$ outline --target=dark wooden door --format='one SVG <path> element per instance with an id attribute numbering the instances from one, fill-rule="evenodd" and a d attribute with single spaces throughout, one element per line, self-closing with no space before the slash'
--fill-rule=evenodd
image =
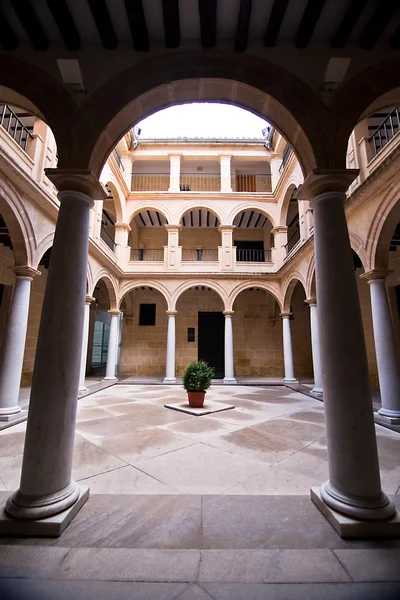
<path id="1" fill-rule="evenodd" d="M 198 312 L 198 360 L 204 360 L 215 368 L 215 378 L 224 378 L 224 334 L 225 318 L 222 312 Z"/>

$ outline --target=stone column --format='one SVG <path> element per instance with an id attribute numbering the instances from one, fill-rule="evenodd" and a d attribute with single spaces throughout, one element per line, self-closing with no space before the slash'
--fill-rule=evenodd
<path id="1" fill-rule="evenodd" d="M 89 214 L 95 198 L 105 197 L 102 188 L 94 174 L 87 170 L 47 169 L 46 174 L 59 190 L 58 196 L 60 204 L 42 311 L 31 394 L 20 485 L 19 490 L 7 500 L 5 511 L 18 520 L 10 522 L 0 516 L 0 531 L 25 533 L 34 531 L 36 535 L 59 535 L 88 497 L 88 488 L 80 488 L 71 478 L 72 459 L 82 346 L 87 270 Z M 55 521 L 50 518 L 62 512 Z M 24 525 L 17 519 L 28 520 Z"/>
<path id="2" fill-rule="evenodd" d="M 232 319 L 233 311 L 224 311 L 223 313 L 225 317 L 225 375 L 223 381 L 224 384 L 236 384 L 237 382 L 234 375 L 234 357 L 233 338 L 233 334 Z"/>
<path id="3" fill-rule="evenodd" d="M 168 245 L 166 249 L 166 265 L 168 269 L 173 270 L 179 270 L 181 265 L 182 249 L 179 245 L 179 232 L 181 229 L 181 225 L 166 224 L 165 227 L 168 233 Z"/>
<path id="4" fill-rule="evenodd" d="M 128 263 L 130 259 L 130 248 L 128 242 L 128 238 L 131 227 L 126 223 L 120 222 L 116 222 L 114 228 L 115 226 L 115 253 L 117 257 L 122 268 L 127 267 Z"/>
<path id="5" fill-rule="evenodd" d="M 315 394 L 322 395 L 323 393 L 322 375 L 320 355 L 319 328 L 318 330 L 318 312 L 316 300 L 315 298 L 311 298 L 304 301 L 309 305 L 310 311 L 310 324 L 311 332 L 312 352 L 314 379 L 314 387 L 311 391 Z"/>
<path id="6" fill-rule="evenodd" d="M 286 256 L 286 245 L 288 240 L 287 237 L 287 226 L 277 226 L 272 229 L 271 232 L 274 236 L 274 247 L 272 250 L 272 259 L 277 270 L 283 263 Z"/>
<path id="7" fill-rule="evenodd" d="M 103 380 L 117 380 L 116 374 L 116 368 L 118 352 L 119 328 L 118 330 L 120 310 L 116 309 L 112 309 L 108 311 L 111 316 L 111 322 L 109 336 L 106 370 L 106 374 Z"/>
<path id="8" fill-rule="evenodd" d="M 281 313 L 283 328 L 283 341 L 284 363 L 284 377 L 283 381 L 287 383 L 298 383 L 298 382 L 294 375 L 294 370 L 293 357 L 292 346 L 291 333 L 290 322 L 291 312 Z"/>
<path id="9" fill-rule="evenodd" d="M 166 369 L 166 376 L 163 381 L 163 383 L 176 383 L 175 370 L 175 319 L 176 311 L 167 311 L 168 318 L 167 341 Z"/>
<path id="10" fill-rule="evenodd" d="M 235 249 L 233 245 L 233 231 L 235 227 L 232 225 L 222 225 L 218 228 L 221 233 L 221 245 L 218 250 L 219 250 L 219 264 L 222 271 L 232 271 L 234 268 L 234 253 Z"/>
<path id="11" fill-rule="evenodd" d="M 312 489 L 312 499 L 341 534 L 345 535 L 347 523 L 340 520 L 340 513 L 358 521 L 357 532 L 360 536 L 372 533 L 371 522 L 375 520 L 377 535 L 381 530 L 383 535 L 385 524 L 379 520 L 391 518 L 395 513 L 395 506 L 381 490 L 381 486 L 368 369 L 360 307 L 344 207 L 345 191 L 359 171 L 353 170 L 325 171 L 316 169 L 310 173 L 300 190 L 304 199 L 311 198 L 311 207 L 314 212 L 314 234 L 317 294 L 322 371 L 324 375 L 324 406 L 325 410 L 329 473 L 329 480 L 319 488 Z"/>
<path id="12" fill-rule="evenodd" d="M 169 154 L 170 160 L 170 181 L 169 192 L 180 192 L 180 168 L 181 154 Z"/>
<path id="13" fill-rule="evenodd" d="M 385 283 L 388 271 L 376 269 L 360 276 L 367 279 L 370 289 L 373 327 L 382 407 L 378 410 L 377 418 L 395 425 L 400 423 L 400 366 L 398 361 L 394 331 Z"/>
<path id="14" fill-rule="evenodd" d="M 16 277 L 11 304 L 0 353 L 0 421 L 9 421 L 21 417 L 21 409 L 18 403 L 28 320 L 31 283 L 34 275 L 40 275 L 39 271 L 27 266 L 14 267 L 14 272 Z"/>
<path id="15" fill-rule="evenodd" d="M 88 295 L 86 296 L 85 305 L 84 321 L 83 334 L 82 351 L 79 384 L 78 392 L 83 392 L 87 390 L 85 385 L 85 381 L 87 361 L 88 342 L 89 332 L 90 310 L 90 304 L 96 299 Z"/>
<path id="16" fill-rule="evenodd" d="M 272 192 L 274 191 L 276 187 L 281 175 L 279 171 L 279 169 L 282 163 L 282 155 L 280 154 L 272 154 L 271 157 L 270 161 L 271 173 L 271 184 Z"/>
<path id="17" fill-rule="evenodd" d="M 231 181 L 231 155 L 220 155 L 220 166 L 221 188 L 221 192 L 232 192 Z"/>

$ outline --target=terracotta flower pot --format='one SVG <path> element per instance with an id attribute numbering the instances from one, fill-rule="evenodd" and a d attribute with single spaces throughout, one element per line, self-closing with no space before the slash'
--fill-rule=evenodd
<path id="1" fill-rule="evenodd" d="M 188 401 L 190 406 L 194 408 L 199 408 L 203 407 L 205 395 L 206 391 L 198 392 L 193 392 L 187 391 L 188 397 Z"/>

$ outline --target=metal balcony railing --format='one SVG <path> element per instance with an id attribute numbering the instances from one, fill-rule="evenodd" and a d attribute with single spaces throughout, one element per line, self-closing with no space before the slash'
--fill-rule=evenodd
<path id="1" fill-rule="evenodd" d="M 33 137 L 29 130 L 12 110 L 8 105 L 3 105 L 0 109 L 1 111 L 0 124 L 11 136 L 19 145 L 26 153 L 28 141 Z"/>
<path id="2" fill-rule="evenodd" d="M 138 249 L 131 249 L 130 260 L 135 262 L 139 261 L 164 262 L 164 248 L 140 248 Z"/>
<path id="3" fill-rule="evenodd" d="M 182 248 L 182 261 L 186 262 L 189 261 L 199 261 L 218 262 L 218 248 L 210 249 L 194 249 Z"/>
<path id="4" fill-rule="evenodd" d="M 180 191 L 220 191 L 220 186 L 221 186 L 219 173 L 180 173 Z"/>
<path id="5" fill-rule="evenodd" d="M 375 155 L 393 138 L 400 128 L 400 119 L 399 108 L 395 107 L 376 129 L 371 136 L 368 141 L 373 143 Z"/>
<path id="6" fill-rule="evenodd" d="M 100 235 L 101 238 L 114 253 L 115 251 L 115 243 L 113 239 L 107 231 L 102 227 L 101 226 Z"/>
<path id="7" fill-rule="evenodd" d="M 293 149 L 291 146 L 287 146 L 283 154 L 282 161 L 282 162 L 279 168 L 279 173 L 282 173 L 291 156 L 293 153 Z"/>
<path id="8" fill-rule="evenodd" d="M 124 167 L 122 162 L 120 154 L 117 148 L 114 148 L 112 152 L 112 154 L 117 163 L 120 170 L 124 171 Z"/>
<path id="9" fill-rule="evenodd" d="M 168 191 L 170 182 L 170 177 L 169 173 L 132 173 L 131 186 L 131 191 Z"/>
<path id="10" fill-rule="evenodd" d="M 272 191 L 271 178 L 271 174 L 242 174 L 236 173 L 236 175 L 232 175 L 231 180 L 232 191 L 236 192 L 259 193 L 265 192 L 267 193 Z"/>
<path id="11" fill-rule="evenodd" d="M 271 250 L 253 249 L 236 249 L 236 258 L 237 262 L 271 262 Z"/>
<path id="12" fill-rule="evenodd" d="M 300 239 L 300 229 L 297 229 L 290 238 L 285 246 L 286 250 L 286 251 L 287 256 L 290 252 L 299 241 Z"/>

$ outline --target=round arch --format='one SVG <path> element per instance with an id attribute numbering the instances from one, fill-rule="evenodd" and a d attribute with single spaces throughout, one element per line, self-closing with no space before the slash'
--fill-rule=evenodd
<path id="1" fill-rule="evenodd" d="M 287 217 L 289 208 L 289 204 L 293 193 L 302 183 L 297 176 L 289 179 L 289 181 L 286 186 L 286 189 L 283 195 L 283 198 L 279 213 L 279 226 L 286 226 Z"/>
<path id="2" fill-rule="evenodd" d="M 119 290 L 118 295 L 117 307 L 120 308 L 122 302 L 127 294 L 131 291 L 138 288 L 143 287 L 149 287 L 154 289 L 158 291 L 164 298 L 166 302 L 167 306 L 167 310 L 173 310 L 171 302 L 171 295 L 168 289 L 161 283 L 156 281 L 150 280 L 140 280 L 138 281 L 131 281 L 127 282 L 121 286 Z"/>
<path id="3" fill-rule="evenodd" d="M 123 222 L 123 212 L 122 195 L 120 192 L 119 187 L 112 179 L 107 179 L 107 182 L 104 184 L 110 189 L 112 193 L 115 210 L 115 214 L 117 222 Z"/>
<path id="4" fill-rule="evenodd" d="M 355 233 L 349 230 L 349 236 L 351 248 L 358 256 L 363 265 L 364 271 L 368 270 L 368 262 L 366 253 L 365 248 L 365 244 L 361 237 Z"/>
<path id="5" fill-rule="evenodd" d="M 196 209 L 206 209 L 214 215 L 218 219 L 220 224 L 223 223 L 223 218 L 222 213 L 216 210 L 215 203 L 210 202 L 206 200 L 201 200 L 197 201 L 195 200 L 186 203 L 180 210 L 177 216 L 177 223 L 180 224 L 184 215 L 191 210 Z"/>
<path id="6" fill-rule="evenodd" d="M 283 312 L 290 312 L 290 308 L 292 296 L 296 285 L 300 283 L 302 287 L 307 299 L 307 290 L 306 283 L 303 277 L 300 273 L 296 272 L 292 272 L 290 276 L 283 289 Z"/>
<path id="7" fill-rule="evenodd" d="M 241 212 L 255 210 L 263 215 L 268 218 L 274 228 L 276 224 L 276 219 L 272 216 L 271 212 L 268 212 L 265 208 L 265 204 L 262 203 L 252 202 L 251 205 L 248 203 L 243 203 L 236 207 L 230 212 L 228 217 L 228 221 L 227 221 L 229 225 L 233 225 L 235 219 Z"/>
<path id="8" fill-rule="evenodd" d="M 376 211 L 368 233 L 365 253 L 367 258 L 365 266 L 370 270 L 381 267 L 387 269 L 388 259 L 388 255 L 391 238 L 396 227 L 400 220 L 400 197 L 398 189 L 400 178 L 397 178 L 393 183 Z"/>
<path id="9" fill-rule="evenodd" d="M 135 217 L 141 212 L 148 210 L 156 211 L 160 213 L 166 220 L 168 224 L 174 223 L 172 214 L 168 207 L 167 207 L 161 203 L 150 201 L 144 201 L 135 203 L 135 209 L 131 212 L 127 218 L 126 223 L 130 224 Z"/>
<path id="10" fill-rule="evenodd" d="M 15 189 L 4 179 L 0 181 L 0 212 L 6 223 L 11 239 L 13 246 L 15 264 L 19 266 L 33 266 L 33 257 L 35 252 L 36 240 L 32 224 L 22 201 Z"/>
<path id="11" fill-rule="evenodd" d="M 254 56 L 242 55 L 239 61 L 236 53 L 220 52 L 207 52 L 203 50 L 186 53 L 174 53 L 147 60 L 124 71 L 97 91 L 82 108 L 81 128 L 79 138 L 82 143 L 76 165 L 88 167 L 98 175 L 111 150 L 119 140 L 135 123 L 161 109 L 179 103 L 200 101 L 232 103 L 265 118 L 275 126 L 295 149 L 305 175 L 314 167 L 328 168 L 331 164 L 328 145 L 322 132 L 330 130 L 329 109 L 317 95 L 290 72 L 271 62 Z M 68 166 L 62 162 L 59 167 Z"/>
<path id="12" fill-rule="evenodd" d="M 52 247 L 54 239 L 55 231 L 46 236 L 39 244 L 36 249 L 34 257 L 33 266 L 36 270 L 44 254 Z"/>
<path id="13" fill-rule="evenodd" d="M 315 257 L 314 252 L 310 259 L 306 277 L 306 298 L 315 298 L 316 296 L 315 270 Z"/>
<path id="14" fill-rule="evenodd" d="M 117 291 L 118 287 L 117 282 L 114 277 L 110 274 L 104 269 L 97 272 L 93 280 L 94 281 L 89 295 L 94 295 L 94 291 L 97 284 L 100 280 L 103 280 L 105 285 L 106 285 L 109 296 L 110 304 L 110 310 L 118 308 L 117 295 Z"/>
<path id="15" fill-rule="evenodd" d="M 175 289 L 171 295 L 171 306 L 170 310 L 176 310 L 176 306 L 177 302 L 182 294 L 189 289 L 197 286 L 201 287 L 205 287 L 209 288 L 218 294 L 224 306 L 224 310 L 229 310 L 227 307 L 227 302 L 228 298 L 226 293 L 222 286 L 217 282 L 209 280 L 191 280 L 185 282 L 181 284 Z"/>
<path id="16" fill-rule="evenodd" d="M 227 305 L 225 310 L 233 310 L 234 303 L 239 294 L 249 288 L 257 288 L 262 289 L 271 294 L 276 301 L 279 307 L 280 311 L 282 311 L 282 304 L 279 298 L 279 290 L 277 286 L 272 283 L 267 282 L 255 281 L 251 281 L 249 282 L 245 282 L 238 285 L 231 291 L 227 300 Z"/>

